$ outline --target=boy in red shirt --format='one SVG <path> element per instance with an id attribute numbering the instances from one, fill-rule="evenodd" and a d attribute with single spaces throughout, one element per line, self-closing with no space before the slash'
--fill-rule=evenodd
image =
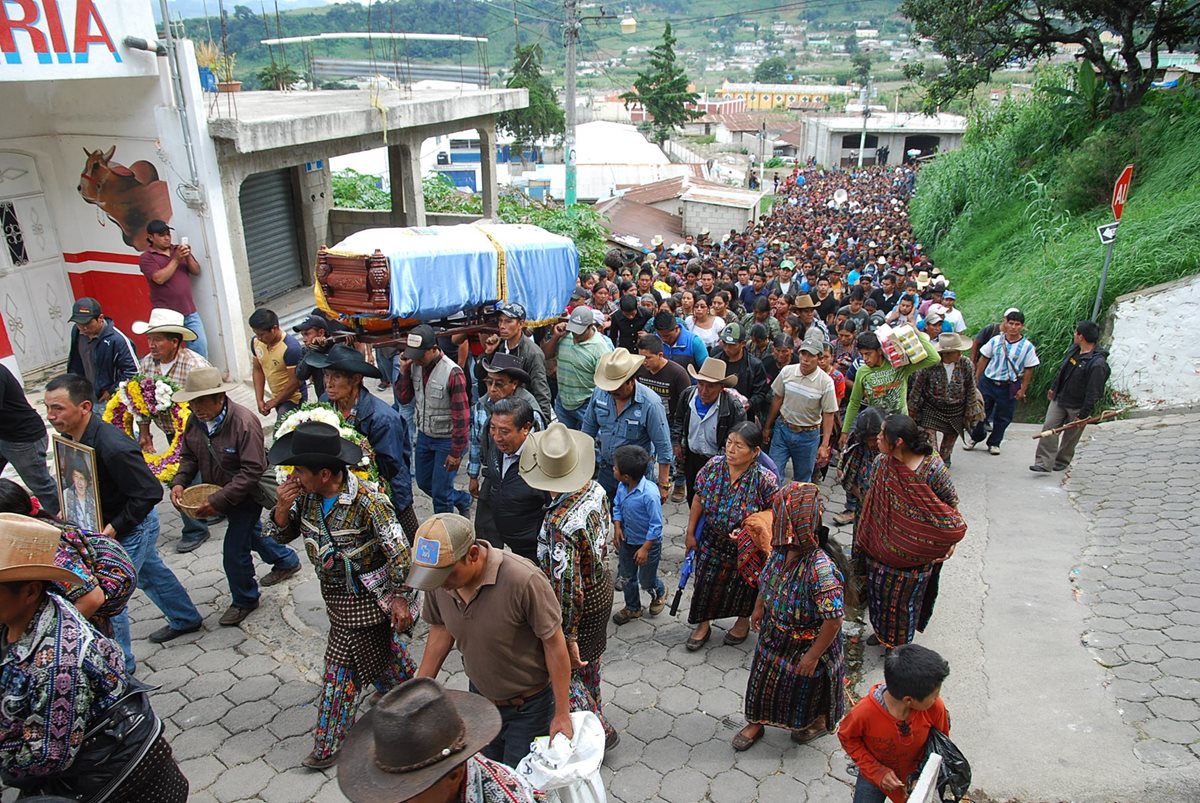
<path id="1" fill-rule="evenodd" d="M 908 797 L 907 779 L 917 770 L 931 727 L 949 736 L 949 717 L 940 695 L 942 683 L 949 673 L 948 664 L 937 652 L 912 643 L 898 647 L 886 656 L 884 664 L 884 683 L 875 685 L 839 724 L 838 733 L 843 748 L 860 770 L 852 803 L 904 803 Z"/>

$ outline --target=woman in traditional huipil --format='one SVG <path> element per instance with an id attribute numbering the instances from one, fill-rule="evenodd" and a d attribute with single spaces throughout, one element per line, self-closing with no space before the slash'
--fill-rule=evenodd
<path id="1" fill-rule="evenodd" d="M 761 738 L 766 725 L 790 729 L 793 740 L 801 744 L 833 730 L 844 713 L 843 687 L 845 676 L 841 627 L 844 607 L 842 573 L 820 545 L 821 505 L 817 485 L 792 482 L 780 489 L 773 504 L 772 550 L 759 576 L 759 595 L 750 623 L 760 634 L 746 690 L 744 710 L 748 723 L 732 740 L 735 750 L 745 750 Z"/>
<path id="2" fill-rule="evenodd" d="M 756 423 L 744 422 L 732 427 L 727 438 L 724 453 L 711 459 L 698 473 L 686 533 L 687 550 L 696 550 L 695 575 L 689 622 L 696 626 L 685 647 L 691 651 L 699 650 L 711 636 L 710 620 L 737 616 L 737 622 L 724 636 L 724 643 L 735 645 L 744 642 L 749 632 L 749 617 L 754 608 L 757 591 L 740 576 L 737 564 L 737 543 L 729 537 L 749 515 L 767 508 L 771 503 L 778 485 L 776 477 L 758 463 L 762 442 L 762 430 Z"/>

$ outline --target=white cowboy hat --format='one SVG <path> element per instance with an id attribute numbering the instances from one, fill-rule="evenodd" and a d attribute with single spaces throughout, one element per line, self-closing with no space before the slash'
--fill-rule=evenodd
<path id="1" fill-rule="evenodd" d="M 705 237 L 710 234 L 710 230 L 707 226 L 699 232 L 699 237 Z"/>
<path id="2" fill-rule="evenodd" d="M 37 580 L 70 584 L 79 583 L 79 577 L 72 572 L 56 565 L 56 556 L 61 537 L 59 529 L 50 523 L 14 513 L 0 513 L 0 527 L 5 535 L 0 541 L 0 582 Z"/>
<path id="3" fill-rule="evenodd" d="M 935 345 L 935 350 L 940 353 L 949 352 L 958 352 L 963 353 L 970 352 L 972 344 L 971 338 L 954 332 L 943 332 Z"/>
<path id="4" fill-rule="evenodd" d="M 594 374 L 594 381 L 597 387 L 605 391 L 612 392 L 618 388 L 635 375 L 645 361 L 645 357 L 640 355 L 633 355 L 626 349 L 622 347 L 605 354 L 599 359 Z"/>
<path id="5" fill-rule="evenodd" d="M 222 375 L 220 369 L 214 367 L 196 368 L 190 372 L 185 383 L 184 389 L 174 394 L 173 400 L 177 402 L 189 402 L 197 398 L 229 392 L 239 387 L 236 383 L 222 381 Z"/>
<path id="6" fill-rule="evenodd" d="M 738 378 L 736 374 L 727 375 L 727 364 L 719 358 L 709 357 L 704 362 L 698 372 L 692 364 L 688 366 L 689 375 L 696 380 L 717 383 L 729 388 L 737 384 Z"/>
<path id="7" fill-rule="evenodd" d="M 134 334 L 141 335 L 156 333 L 172 333 L 181 335 L 185 341 L 193 341 L 197 339 L 196 333 L 184 325 L 185 316 L 181 313 L 166 308 L 153 308 L 147 321 L 135 321 L 131 327 Z"/>
<path id="8" fill-rule="evenodd" d="M 553 493 L 571 493 L 583 487 L 592 479 L 595 469 L 595 442 L 591 437 L 581 432 L 569 429 L 560 422 L 553 422 L 544 431 L 530 433 L 521 454 L 519 469 L 522 479 L 532 488 Z"/>
<path id="9" fill-rule="evenodd" d="M 916 283 L 918 290 L 923 290 L 928 287 L 931 281 L 928 271 L 920 271 L 916 279 Z"/>
<path id="10" fill-rule="evenodd" d="M 651 246 L 656 247 L 662 245 L 664 241 L 663 237 L 660 235 L 655 235 L 651 241 Z"/>

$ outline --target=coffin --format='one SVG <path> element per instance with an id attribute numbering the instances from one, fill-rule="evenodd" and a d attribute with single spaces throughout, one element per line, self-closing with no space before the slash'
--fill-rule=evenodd
<path id="1" fill-rule="evenodd" d="M 319 304 L 340 315 L 357 317 L 364 328 L 375 328 L 368 319 L 375 318 L 387 328 L 411 322 L 439 320 L 462 313 L 470 314 L 503 301 L 522 303 L 532 324 L 560 317 L 576 284 L 579 266 L 578 251 L 570 239 L 527 224 L 471 224 L 467 225 L 370 229 L 360 231 L 330 248 L 322 248 L 318 256 L 316 296 Z"/>

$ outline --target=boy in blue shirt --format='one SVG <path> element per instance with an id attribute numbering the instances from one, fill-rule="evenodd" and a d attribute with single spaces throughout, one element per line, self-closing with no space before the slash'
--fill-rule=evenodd
<path id="1" fill-rule="evenodd" d="M 643 616 L 640 593 L 643 588 L 651 594 L 649 614 L 656 617 L 665 608 L 665 587 L 656 574 L 660 558 L 663 521 L 660 493 L 654 481 L 646 477 L 646 471 L 652 458 L 646 450 L 637 445 L 623 445 L 614 451 L 613 475 L 619 482 L 613 505 L 614 538 L 619 550 L 618 578 L 623 580 L 625 608 L 613 615 L 614 624 L 621 625 Z"/>

